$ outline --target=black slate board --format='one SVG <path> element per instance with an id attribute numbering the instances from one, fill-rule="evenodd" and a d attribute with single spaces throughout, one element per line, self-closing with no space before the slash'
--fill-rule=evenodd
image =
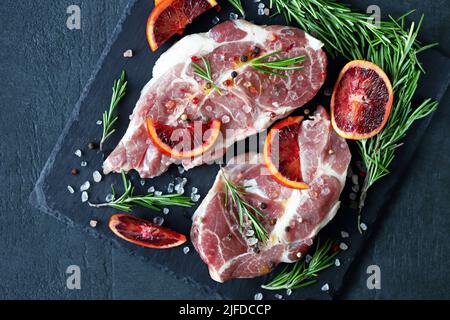
<path id="1" fill-rule="evenodd" d="M 92 183 L 92 171 L 101 169 L 102 155 L 87 149 L 87 144 L 101 135 L 101 128 L 95 124 L 109 103 L 112 81 L 118 77 L 122 68 L 128 72 L 129 86 L 127 96 L 120 105 L 118 132 L 110 140 L 107 146 L 111 149 L 116 145 L 128 126 L 128 116 L 132 111 L 142 88 L 150 78 L 152 67 L 158 56 L 174 43 L 175 39 L 165 45 L 155 54 L 150 54 L 145 37 L 145 22 L 152 8 L 148 0 L 131 1 L 119 23 L 73 113 L 42 173 L 30 198 L 31 202 L 43 211 L 70 225 L 83 229 L 95 236 L 106 238 L 136 255 L 154 263 L 183 281 L 187 281 L 218 298 L 251 299 L 256 292 L 263 292 L 266 298 L 273 298 L 274 294 L 260 289 L 260 285 L 266 282 L 271 276 L 255 279 L 230 281 L 220 285 L 210 279 L 206 267 L 190 245 L 191 253 L 184 255 L 181 247 L 163 251 L 144 249 L 119 240 L 108 229 L 106 223 L 109 217 L 115 210 L 98 210 L 81 203 L 80 192 L 70 196 L 65 186 L 72 185 L 77 189 L 86 180 L 91 180 L 90 201 L 102 203 L 111 183 L 120 184 L 119 175 L 111 175 L 104 178 L 101 184 Z M 350 238 L 344 240 L 350 249 L 339 254 L 341 265 L 322 272 L 318 284 L 294 292 L 290 298 L 297 299 L 327 299 L 337 296 L 350 267 L 364 247 L 367 240 L 389 202 L 390 195 L 401 186 L 401 178 L 429 122 L 429 118 L 415 125 L 406 139 L 404 148 L 399 149 L 398 155 L 391 169 L 393 173 L 374 186 L 366 203 L 363 220 L 369 228 L 361 237 L 356 229 L 356 211 L 349 209 L 348 193 L 351 183 L 347 184 L 342 197 L 343 203 L 336 217 L 321 233 L 323 239 L 330 237 L 340 239 L 340 230 L 350 232 Z M 450 60 L 431 49 L 422 56 L 427 74 L 423 77 L 416 98 L 429 97 L 441 99 L 448 86 Z M 202 196 L 206 194 L 212 184 L 219 167 L 215 165 L 198 167 L 184 174 L 189 180 L 187 194 L 192 186 L 198 187 Z M 190 228 L 190 218 L 195 209 L 172 208 L 166 219 L 165 225 L 188 235 Z M 188 27 L 187 33 L 204 32 L 212 27 L 212 19 L 218 15 L 224 22 L 232 10 L 226 1 L 221 1 L 222 9 L 221 13 L 210 11 Z M 152 185 L 161 190 L 165 190 L 168 183 L 180 174 L 174 165 L 167 173 L 160 177 L 145 182 L 145 187 L 141 187 L 140 180 L 134 173 L 130 177 L 140 192 Z M 256 4 L 248 2 L 247 19 L 259 24 L 283 24 L 281 17 L 271 18 L 256 15 Z M 343 66 L 344 61 L 330 61 L 327 81 L 323 88 L 331 87 L 338 71 Z M 145 210 L 136 210 L 135 214 L 149 219 L 162 214 Z M 327 100 L 321 92 L 307 107 L 312 108 L 320 102 L 327 105 Z M 137 55 L 131 59 L 124 59 L 121 54 L 130 47 Z M 87 225 L 92 218 L 101 222 L 95 230 Z M 80 168 L 80 174 L 76 178 L 69 175 L 72 167 Z M 323 292 L 319 289 L 323 283 L 330 283 L 330 292 Z M 73 154 L 76 149 L 83 149 L 83 159 L 78 158 Z M 88 162 L 86 169 L 79 166 L 82 160 Z"/>

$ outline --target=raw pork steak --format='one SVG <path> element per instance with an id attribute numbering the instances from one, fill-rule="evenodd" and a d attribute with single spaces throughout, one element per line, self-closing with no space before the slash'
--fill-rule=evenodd
<path id="1" fill-rule="evenodd" d="M 129 128 L 120 142 L 104 163 L 104 173 L 137 170 L 141 177 L 154 177 L 166 171 L 169 165 L 176 161 L 159 152 L 147 135 L 145 121 L 146 117 L 167 125 L 183 125 L 185 114 L 189 120 L 221 119 L 222 123 L 222 136 L 227 138 L 218 140 L 211 151 L 201 157 L 181 161 L 183 166 L 187 169 L 221 157 L 229 146 L 236 142 L 267 128 L 276 120 L 284 117 L 313 98 L 325 80 L 327 59 L 325 54 L 321 49 L 322 43 L 299 29 L 285 26 L 271 26 L 261 27 L 242 20 L 224 22 L 216 26 L 207 33 L 186 36 L 161 56 L 155 65 L 152 79 L 144 88 L 131 117 Z M 260 49 L 260 55 L 278 50 L 284 51 L 272 58 L 280 58 L 304 55 L 303 69 L 284 72 L 288 77 L 284 78 L 260 72 L 239 61 L 241 55 L 249 55 L 256 47 Z M 206 81 L 192 74 L 192 57 L 206 57 L 211 65 L 213 82 L 220 88 L 222 96 L 215 90 L 205 90 Z M 232 85 L 223 84 L 231 77 L 232 70 L 238 73 Z"/>
<path id="2" fill-rule="evenodd" d="M 191 232 L 191 239 L 197 251 L 208 266 L 211 277 L 220 283 L 232 278 L 249 278 L 263 275 L 269 272 L 280 262 L 293 262 L 301 258 L 313 243 L 313 239 L 317 234 L 335 215 L 339 207 L 339 197 L 344 185 L 351 156 L 347 143 L 332 130 L 329 116 L 323 107 L 318 107 L 312 119 L 303 121 L 298 138 L 300 153 L 302 176 L 310 188 L 306 190 L 290 189 L 279 184 L 268 174 L 263 163 L 262 155 L 253 153 L 240 155 L 224 168 L 224 172 L 233 183 L 244 186 L 248 186 L 246 200 L 259 207 L 266 216 L 263 223 L 269 234 L 269 238 L 265 244 L 258 244 L 245 229 L 241 234 L 234 208 L 225 206 L 223 176 L 219 173 L 213 186 L 193 216 L 193 224 Z"/>

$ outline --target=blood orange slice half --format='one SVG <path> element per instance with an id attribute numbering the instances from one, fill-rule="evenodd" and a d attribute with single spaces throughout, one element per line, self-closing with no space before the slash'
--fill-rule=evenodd
<path id="1" fill-rule="evenodd" d="M 125 214 L 118 214 L 111 216 L 109 222 L 109 227 L 115 235 L 127 241 L 144 247 L 160 249 L 172 248 L 180 245 L 186 242 L 186 238 L 185 236 L 167 228 L 162 227 L 145 220 L 137 218 L 133 216 Z"/>
<path id="2" fill-rule="evenodd" d="M 382 130 L 388 119 L 391 109 L 393 101 L 393 93 L 391 84 L 389 79 L 383 70 L 379 67 L 371 62 L 360 60 L 355 60 L 348 63 L 342 70 L 335 85 L 331 101 L 331 115 L 333 127 L 338 134 L 343 137 L 349 139 L 357 140 L 370 138 Z"/>
<path id="3" fill-rule="evenodd" d="M 301 173 L 300 152 L 300 147 L 298 143 L 298 135 L 300 131 L 303 118 L 302 116 L 297 116 L 295 117 L 289 117 L 281 121 L 274 125 L 267 135 L 264 147 L 264 155 L 265 163 L 269 171 L 276 180 L 285 186 L 296 189 L 307 189 L 308 185 L 303 182 Z"/>
<path id="4" fill-rule="evenodd" d="M 178 159 L 192 158 L 201 155 L 212 147 L 219 136 L 221 127 L 221 120 L 212 120 L 207 123 L 199 121 L 191 121 L 185 126 L 180 126 L 176 127 L 162 124 L 147 117 L 147 130 L 150 138 L 161 152 L 171 157 Z"/>
<path id="5" fill-rule="evenodd" d="M 194 1 L 190 0 L 160 0 L 155 2 L 155 7 L 148 18 L 147 27 L 147 38 L 152 51 L 156 51 L 158 47 L 175 34 L 182 34 L 187 24 L 191 23 L 194 19 L 206 11 L 216 6 L 218 3 L 214 0 L 198 0 Z"/>

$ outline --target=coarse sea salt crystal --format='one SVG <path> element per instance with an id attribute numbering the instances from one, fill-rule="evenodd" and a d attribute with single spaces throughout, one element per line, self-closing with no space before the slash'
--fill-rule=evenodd
<path id="1" fill-rule="evenodd" d="M 68 185 L 67 188 L 70 194 L 74 194 L 75 192 L 74 188 L 72 186 Z"/>
<path id="2" fill-rule="evenodd" d="M 239 18 L 238 14 L 237 14 L 233 12 L 232 11 L 229 15 L 229 19 L 232 20 L 237 20 Z"/>
<path id="3" fill-rule="evenodd" d="M 168 215 L 170 210 L 167 208 L 163 208 L 162 212 L 163 210 L 163 214 L 167 215 L 167 213 Z"/>
<path id="4" fill-rule="evenodd" d="M 286 295 L 289 296 L 292 294 L 292 290 L 291 289 L 287 289 L 286 291 Z"/>
<path id="5" fill-rule="evenodd" d="M 147 191 L 149 193 L 154 193 L 155 192 L 155 188 L 152 186 L 148 188 Z"/>
<path id="6" fill-rule="evenodd" d="M 88 181 L 84 182 L 80 187 L 80 191 L 85 191 L 89 189 L 90 187 L 90 182 Z"/>
<path id="7" fill-rule="evenodd" d="M 247 230 L 245 235 L 248 237 L 252 237 L 255 233 L 253 229 L 249 229 Z"/>
<path id="8" fill-rule="evenodd" d="M 280 300 L 284 297 L 280 294 L 275 294 L 274 297 L 279 300 Z"/>
<path id="9" fill-rule="evenodd" d="M 200 195 L 198 194 L 191 194 L 191 200 L 194 202 L 198 202 L 200 199 Z"/>
<path id="10" fill-rule="evenodd" d="M 344 251 L 348 249 L 348 247 L 345 243 L 341 242 L 343 243 L 340 243 L 339 248 Z"/>
<path id="11" fill-rule="evenodd" d="M 183 252 L 184 254 L 188 254 L 190 250 L 190 248 L 186 246 L 186 247 L 183 248 Z"/>
<path id="12" fill-rule="evenodd" d="M 96 124 L 100 126 L 101 125 L 103 124 L 102 120 L 97 120 Z"/>
<path id="13" fill-rule="evenodd" d="M 270 12 L 270 9 L 268 8 L 264 8 L 264 14 L 267 16 L 269 16 Z"/>
<path id="14" fill-rule="evenodd" d="M 321 287 L 321 291 L 325 291 L 323 292 L 329 291 L 329 284 L 327 283 L 325 284 Z"/>
<path id="15" fill-rule="evenodd" d="M 77 157 L 81 157 L 82 155 L 82 151 L 79 149 L 77 149 L 74 153 Z"/>
<path id="16" fill-rule="evenodd" d="M 94 171 L 93 174 L 93 178 L 94 182 L 98 183 L 101 182 L 102 178 L 102 176 L 100 172 L 98 171 Z"/>
<path id="17" fill-rule="evenodd" d="M 145 186 L 146 181 L 143 179 L 141 180 L 140 181 L 141 186 Z"/>
<path id="18" fill-rule="evenodd" d="M 349 237 L 349 233 L 345 231 L 341 231 L 341 237 L 344 238 L 348 238 Z"/>
<path id="19" fill-rule="evenodd" d="M 184 194 L 185 191 L 183 187 L 179 187 L 177 191 L 176 189 L 178 195 L 179 194 L 182 195 L 180 194 Z"/>
<path id="20" fill-rule="evenodd" d="M 154 194 L 156 196 L 162 196 L 162 192 L 160 191 L 155 191 Z"/>
<path id="21" fill-rule="evenodd" d="M 252 237 L 252 238 L 247 239 L 247 244 L 250 246 L 256 245 L 258 243 L 258 239 L 256 237 Z"/>
<path id="22" fill-rule="evenodd" d="M 254 300 L 257 300 L 258 301 L 263 299 L 263 294 L 261 293 L 256 293 L 254 296 Z"/>
<path id="23" fill-rule="evenodd" d="M 367 229 L 367 225 L 364 223 L 360 223 L 360 226 L 361 230 L 366 231 Z"/>
<path id="24" fill-rule="evenodd" d="M 216 18 L 215 16 L 212 20 L 212 22 L 214 25 L 219 23 L 220 19 L 220 18 L 216 16 Z"/>
<path id="25" fill-rule="evenodd" d="M 114 199 L 114 195 L 112 194 L 107 194 L 109 195 L 106 195 L 105 200 L 107 203 L 108 201 L 108 203 L 113 201 Z"/>
<path id="26" fill-rule="evenodd" d="M 250 113 L 252 110 L 251 106 L 247 105 L 244 105 L 243 110 L 245 113 Z"/>
<path id="27" fill-rule="evenodd" d="M 197 194 L 198 192 L 198 188 L 194 187 L 193 186 L 191 190 L 192 194 Z"/>
<path id="28" fill-rule="evenodd" d="M 258 8 L 258 15 L 264 15 L 264 9 L 262 8 Z"/>
<path id="29" fill-rule="evenodd" d="M 223 117 L 222 115 L 222 123 L 223 123 L 225 124 L 230 122 L 230 117 L 228 115 L 224 115 Z"/>
<path id="30" fill-rule="evenodd" d="M 336 267 L 339 267 L 341 264 L 339 259 L 336 259 L 334 264 L 335 264 Z"/>
<path id="31" fill-rule="evenodd" d="M 351 180 L 352 178 L 352 183 L 355 185 L 359 184 L 359 180 L 357 175 L 355 174 L 353 174 Z"/>
<path id="32" fill-rule="evenodd" d="M 179 174 L 183 174 L 185 171 L 185 170 L 182 166 L 178 166 L 178 170 Z"/>
<path id="33" fill-rule="evenodd" d="M 258 8 L 260 8 L 264 9 L 265 5 L 265 4 L 261 2 L 261 3 L 258 4 Z"/>
<path id="34" fill-rule="evenodd" d="M 86 167 L 87 166 L 87 162 L 83 161 L 82 163 L 81 161 L 81 167 Z"/>
<path id="35" fill-rule="evenodd" d="M 89 197 L 88 198 L 88 193 L 85 191 L 83 191 L 81 195 L 81 200 L 83 203 L 88 201 Z"/>
<path id="36" fill-rule="evenodd" d="M 130 49 L 126 50 L 123 54 L 123 57 L 128 58 L 132 58 L 133 56 L 133 51 Z"/>
<path id="37" fill-rule="evenodd" d="M 174 182 L 173 184 L 172 182 L 168 184 L 167 191 L 168 193 L 172 193 L 174 190 Z"/>
<path id="38" fill-rule="evenodd" d="M 353 192 L 357 193 L 360 189 L 359 185 L 355 184 L 357 185 L 353 185 L 351 189 L 352 189 Z"/>
<path id="39" fill-rule="evenodd" d="M 308 254 L 305 256 L 305 262 L 308 263 L 312 260 L 312 256 Z"/>
<path id="40" fill-rule="evenodd" d="M 164 218 L 159 216 L 158 216 L 153 219 L 153 223 L 160 226 L 164 223 Z"/>
<path id="41" fill-rule="evenodd" d="M 89 223 L 92 228 L 95 228 L 97 226 L 98 222 L 99 221 L 94 220 L 90 220 L 90 223 Z"/>

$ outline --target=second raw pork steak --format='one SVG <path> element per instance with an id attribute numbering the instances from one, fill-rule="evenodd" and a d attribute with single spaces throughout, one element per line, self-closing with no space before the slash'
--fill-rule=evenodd
<path id="1" fill-rule="evenodd" d="M 302 178 L 310 187 L 306 190 L 292 189 L 279 184 L 266 170 L 262 154 L 253 153 L 240 155 L 233 159 L 223 170 L 229 180 L 238 185 L 247 187 L 245 199 L 253 206 L 261 208 L 266 217 L 262 222 L 268 233 L 268 240 L 264 243 L 255 242 L 250 229 L 241 231 L 235 208 L 225 205 L 225 197 L 223 175 L 219 173 L 213 186 L 193 216 L 193 224 L 191 232 L 191 240 L 202 259 L 208 266 L 211 277 L 220 283 L 232 278 L 250 278 L 267 274 L 280 262 L 294 262 L 304 257 L 318 232 L 333 218 L 339 207 L 339 198 L 344 186 L 351 155 L 346 141 L 335 133 L 331 126 L 329 116 L 323 106 L 318 108 L 311 120 L 303 120 L 298 139 Z"/>

